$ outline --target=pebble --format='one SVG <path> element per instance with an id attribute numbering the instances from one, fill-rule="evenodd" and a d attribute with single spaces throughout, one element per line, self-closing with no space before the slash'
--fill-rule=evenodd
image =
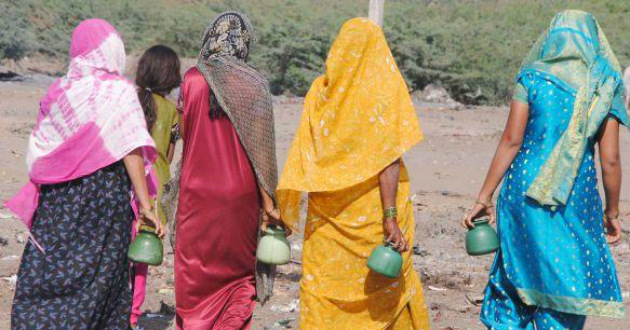
<path id="1" fill-rule="evenodd" d="M 621 243 L 623 244 L 620 244 L 616 247 L 612 249 L 620 256 L 630 255 L 630 245 L 626 243 Z"/>
<path id="2" fill-rule="evenodd" d="M 10 213 L 6 212 L 0 212 L 0 219 L 6 220 L 13 219 L 13 217 Z"/>
<path id="3" fill-rule="evenodd" d="M 16 239 L 17 243 L 22 244 L 24 244 L 25 240 L 23 235 L 17 235 Z"/>
<path id="4" fill-rule="evenodd" d="M 419 246 L 417 245 L 413 247 L 413 251 L 414 255 L 419 255 L 417 256 L 425 257 L 429 255 L 429 254 L 428 250 L 424 249 L 423 249 Z"/>
<path id="5" fill-rule="evenodd" d="M 461 306 L 458 308 L 458 312 L 462 313 L 466 313 L 470 312 L 472 308 L 469 306 Z"/>
<path id="6" fill-rule="evenodd" d="M 292 328 L 291 327 L 290 322 L 296 319 L 292 318 L 286 318 L 281 320 L 280 320 L 275 323 L 274 326 L 279 327 L 277 326 L 282 327 L 288 329 Z"/>
<path id="7" fill-rule="evenodd" d="M 291 313 L 296 311 L 299 307 L 299 299 L 294 299 L 288 304 L 284 306 L 280 305 L 274 305 L 270 307 L 271 310 L 276 312 Z"/>
<path id="8" fill-rule="evenodd" d="M 302 244 L 301 244 L 298 242 L 294 242 L 292 243 L 291 244 L 291 249 L 294 251 L 301 251 L 302 249 Z"/>
<path id="9" fill-rule="evenodd" d="M 484 295 L 481 294 L 477 295 L 467 294 L 466 297 L 468 301 L 472 304 L 476 306 L 478 306 L 482 304 L 484 299 Z"/>

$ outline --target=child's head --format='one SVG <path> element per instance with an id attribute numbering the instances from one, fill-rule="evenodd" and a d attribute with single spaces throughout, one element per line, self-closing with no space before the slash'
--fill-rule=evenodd
<path id="1" fill-rule="evenodd" d="M 150 131 L 155 121 L 157 116 L 152 94 L 155 93 L 164 96 L 168 94 L 181 83 L 180 62 L 178 57 L 174 50 L 166 46 L 161 45 L 157 45 L 148 49 L 141 57 L 138 63 L 136 75 L 136 84 L 138 87 L 138 96 L 144 110 L 148 128 Z"/>

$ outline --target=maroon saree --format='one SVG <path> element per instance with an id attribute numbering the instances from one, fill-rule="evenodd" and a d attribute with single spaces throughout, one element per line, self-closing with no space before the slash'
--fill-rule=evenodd
<path id="1" fill-rule="evenodd" d="M 176 325 L 179 330 L 244 330 L 250 327 L 256 297 L 255 280 L 256 261 L 255 256 L 260 207 L 258 187 L 254 172 L 232 124 L 227 117 L 210 120 L 209 111 L 209 85 L 196 67 L 186 73 L 180 92 L 180 109 L 183 113 L 182 136 L 184 141 L 183 158 L 179 191 L 179 205 L 177 212 L 175 263 Z"/>

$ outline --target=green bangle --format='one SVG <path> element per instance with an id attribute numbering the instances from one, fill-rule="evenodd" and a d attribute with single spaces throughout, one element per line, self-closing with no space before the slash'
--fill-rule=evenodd
<path id="1" fill-rule="evenodd" d="M 392 207 L 384 209 L 383 214 L 385 218 L 396 218 L 398 215 L 398 211 L 397 207 Z"/>

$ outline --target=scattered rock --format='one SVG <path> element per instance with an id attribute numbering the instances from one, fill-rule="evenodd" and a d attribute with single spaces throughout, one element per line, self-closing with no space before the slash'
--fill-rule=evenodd
<path id="1" fill-rule="evenodd" d="M 612 249 L 615 251 L 617 255 L 621 256 L 625 256 L 630 255 L 630 244 L 626 243 L 622 243 Z"/>
<path id="2" fill-rule="evenodd" d="M 5 220 L 13 219 L 13 218 L 12 214 L 11 214 L 7 212 L 0 212 L 0 219 Z"/>
<path id="3" fill-rule="evenodd" d="M 27 138 L 30 134 L 33 129 L 34 124 L 20 124 L 16 123 L 10 130 L 13 136 L 17 136 L 25 138 Z M 19 157 L 20 155 L 18 152 L 16 155 L 15 153 L 15 157 Z"/>
<path id="4" fill-rule="evenodd" d="M 282 327 L 286 329 L 288 329 L 292 328 L 291 324 L 290 323 L 296 319 L 292 318 L 286 318 L 281 320 L 280 320 L 275 323 L 274 326 L 278 327 Z"/>
<path id="5" fill-rule="evenodd" d="M 475 295 L 471 294 L 466 294 L 467 301 L 476 306 L 480 306 L 483 302 L 484 298 L 484 295 L 482 294 Z"/>
<path id="6" fill-rule="evenodd" d="M 282 306 L 284 305 L 274 305 L 269 308 L 273 311 L 285 313 L 291 313 L 297 311 L 299 307 L 299 299 L 293 299 L 289 304 Z"/>
<path id="7" fill-rule="evenodd" d="M 471 306 L 461 306 L 457 308 L 458 312 L 463 313 L 468 313 L 472 310 Z"/>
<path id="8" fill-rule="evenodd" d="M 440 311 L 438 311 L 433 318 L 434 323 L 435 322 L 439 322 L 442 321 L 443 317 L 443 313 Z"/>
<path id="9" fill-rule="evenodd" d="M 160 308 L 158 313 L 162 315 L 174 316 L 175 314 L 175 307 L 165 303 L 162 300 L 160 303 Z"/>
<path id="10" fill-rule="evenodd" d="M 426 249 L 421 248 L 419 245 L 415 245 L 413 248 L 413 254 L 421 257 L 425 257 L 429 255 L 429 251 Z"/>
<path id="11" fill-rule="evenodd" d="M 295 242 L 291 243 L 291 249 L 294 251 L 301 251 L 302 249 L 302 244 L 299 242 Z"/>
<path id="12" fill-rule="evenodd" d="M 169 288 L 163 288 L 158 291 L 161 294 L 172 294 L 174 292 L 173 289 Z"/>
<path id="13" fill-rule="evenodd" d="M 19 234 L 18 236 L 17 234 L 16 240 L 18 244 L 24 244 L 25 240 L 23 235 Z"/>
<path id="14" fill-rule="evenodd" d="M 421 91 L 416 91 L 412 93 L 412 97 L 414 100 L 431 103 L 443 104 L 447 109 L 456 110 L 460 110 L 465 108 L 464 105 L 452 99 L 448 92 L 441 86 L 432 84 L 430 84 Z"/>
<path id="15" fill-rule="evenodd" d="M 8 71 L 6 72 L 0 72 L 0 81 L 7 82 L 12 81 L 10 82 L 18 81 L 22 81 L 24 80 L 24 76 L 12 71 Z"/>

